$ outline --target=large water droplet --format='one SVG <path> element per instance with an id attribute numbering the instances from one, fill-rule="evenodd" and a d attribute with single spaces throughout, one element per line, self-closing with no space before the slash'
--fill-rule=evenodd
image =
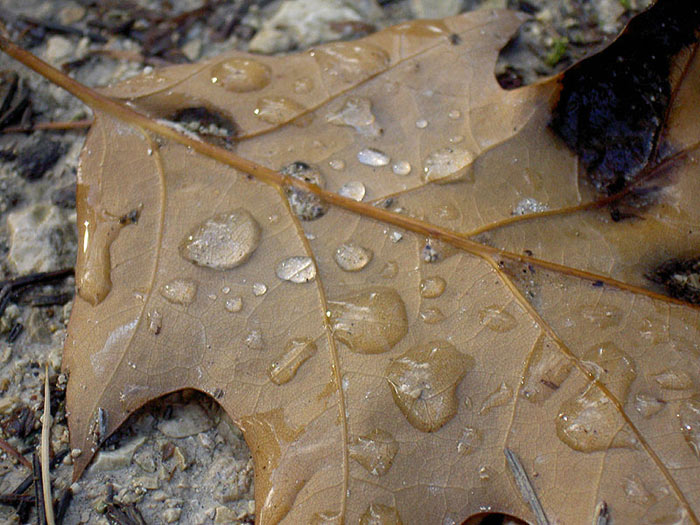
<path id="1" fill-rule="evenodd" d="M 157 310 L 153 310 L 148 312 L 147 316 L 148 324 L 148 330 L 155 335 L 159 334 L 162 328 L 162 321 L 163 317 L 161 313 Z"/>
<path id="2" fill-rule="evenodd" d="M 681 402 L 678 412 L 678 416 L 682 434 L 694 454 L 700 459 L 700 395 L 696 394 L 691 398 Z"/>
<path id="3" fill-rule="evenodd" d="M 677 369 L 668 369 L 652 377 L 662 388 L 670 390 L 686 390 L 692 388 L 693 384 L 693 380 L 689 374 L 683 370 Z"/>
<path id="4" fill-rule="evenodd" d="M 160 289 L 160 294 L 168 301 L 175 304 L 188 305 L 194 301 L 197 290 L 197 285 L 194 281 L 186 279 L 175 279 L 163 285 Z"/>
<path id="5" fill-rule="evenodd" d="M 623 318 L 622 312 L 619 308 L 603 304 L 594 304 L 581 307 L 579 310 L 581 317 L 585 320 L 598 328 L 603 329 L 618 326 Z"/>
<path id="6" fill-rule="evenodd" d="M 363 199 L 366 193 L 366 189 L 364 184 L 359 181 L 351 181 L 346 183 L 339 189 L 338 194 L 344 197 L 352 199 L 359 202 Z"/>
<path id="7" fill-rule="evenodd" d="M 226 214 L 217 214 L 206 220 L 193 230 L 182 242 L 180 246 L 180 254 L 186 259 L 194 264 L 219 270 L 227 270 L 243 264 L 252 254 L 259 245 L 261 234 L 260 226 L 249 212 L 244 209 L 240 208 Z"/>
<path id="8" fill-rule="evenodd" d="M 347 126 L 351 127 L 364 136 L 376 137 L 380 135 L 382 131 L 376 122 L 375 116 L 371 110 L 371 103 L 369 99 L 358 97 L 349 97 L 341 108 L 326 115 L 326 120 L 330 123 L 339 126 Z"/>
<path id="9" fill-rule="evenodd" d="M 296 375 L 297 371 L 302 364 L 316 353 L 317 348 L 314 342 L 307 338 L 291 339 L 287 344 L 283 355 L 273 362 L 268 369 L 268 373 L 271 379 L 275 384 L 280 385 L 287 383 Z"/>
<path id="10" fill-rule="evenodd" d="M 276 96 L 274 97 L 264 97 L 258 100 L 254 113 L 259 118 L 264 121 L 275 125 L 284 123 L 294 119 L 305 110 L 304 106 L 293 100 L 285 97 Z"/>
<path id="11" fill-rule="evenodd" d="M 482 438 L 477 429 L 469 427 L 465 427 L 461 436 L 457 443 L 457 452 L 462 455 L 467 455 L 471 453 L 480 446 Z"/>
<path id="12" fill-rule="evenodd" d="M 495 332 L 504 333 L 513 329 L 517 326 L 517 322 L 514 316 L 495 305 L 490 305 L 479 311 L 479 320 L 482 325 Z"/>
<path id="13" fill-rule="evenodd" d="M 358 151 L 357 158 L 359 162 L 365 165 L 375 167 L 380 167 L 388 165 L 390 161 L 390 157 L 383 152 L 374 148 L 365 148 L 365 149 Z"/>
<path id="14" fill-rule="evenodd" d="M 402 525 L 402 521 L 396 508 L 379 503 L 371 503 L 360 518 L 359 525 Z"/>
<path id="15" fill-rule="evenodd" d="M 437 307 L 421 307 L 419 314 L 420 319 L 427 324 L 437 324 L 441 322 L 445 319 L 444 313 Z"/>
<path id="16" fill-rule="evenodd" d="M 317 61 L 322 71 L 345 82 L 357 82 L 362 79 L 375 74 L 381 71 L 389 65 L 389 55 L 380 48 L 364 42 L 337 42 L 312 50 L 310 53 Z"/>
<path id="17" fill-rule="evenodd" d="M 504 382 L 502 382 L 497 389 L 488 396 L 483 402 L 478 413 L 483 414 L 494 408 L 505 405 L 507 403 L 512 399 L 513 395 L 512 389 Z"/>
<path id="18" fill-rule="evenodd" d="M 236 92 L 246 92 L 259 90 L 267 86 L 270 81 L 270 68 L 263 64 L 254 60 L 238 58 L 233 58 L 214 65 L 210 71 L 212 83 L 218 85 L 229 91 Z"/>
<path id="19" fill-rule="evenodd" d="M 316 276 L 316 267 L 312 259 L 307 256 L 294 256 L 287 258 L 280 262 L 276 268 L 276 274 L 280 279 L 299 284 L 303 283 L 307 283 L 314 280 Z"/>
<path id="20" fill-rule="evenodd" d="M 521 394 L 524 398 L 534 403 L 542 402 L 550 397 L 560 386 L 568 376 L 573 365 L 572 361 L 564 354 L 552 340 L 541 334 L 535 342 L 522 383 Z"/>
<path id="21" fill-rule="evenodd" d="M 388 351 L 404 337 L 409 329 L 404 302 L 396 291 L 389 288 L 377 287 L 364 290 L 352 295 L 336 300 L 329 301 L 330 320 L 334 335 L 339 340 L 347 345 L 352 351 L 367 354 L 382 353 Z"/>
<path id="22" fill-rule="evenodd" d="M 411 164 L 406 161 L 398 161 L 392 165 L 392 170 L 394 174 L 402 176 L 406 176 L 410 174 L 412 169 Z"/>
<path id="23" fill-rule="evenodd" d="M 420 293 L 421 297 L 426 298 L 436 298 L 442 295 L 446 287 L 446 281 L 442 277 L 437 276 L 433 277 L 429 277 L 422 280 L 419 285 Z"/>
<path id="24" fill-rule="evenodd" d="M 635 394 L 634 403 L 634 408 L 643 418 L 649 418 L 660 412 L 664 407 L 666 403 L 665 401 L 649 394 L 641 393 Z"/>
<path id="25" fill-rule="evenodd" d="M 466 373 L 474 364 L 473 358 L 460 352 L 448 341 L 435 341 L 415 347 L 390 363 L 386 371 L 386 378 L 392 389 L 392 394 L 397 405 L 412 426 L 424 432 L 432 432 L 437 430 L 454 417 L 457 411 L 458 401 L 455 394 L 457 386 Z"/>
<path id="26" fill-rule="evenodd" d="M 285 190 L 290 206 L 296 215 L 304 220 L 314 220 L 326 214 L 329 207 L 316 195 L 307 191 L 288 186 Z M 296 161 L 283 167 L 280 171 L 281 173 L 317 186 L 320 188 L 324 188 L 324 181 L 320 172 L 317 167 L 300 161 Z"/>
<path id="27" fill-rule="evenodd" d="M 345 271 L 352 272 L 362 270 L 371 260 L 373 255 L 372 251 L 359 245 L 352 243 L 345 243 L 338 247 L 334 254 L 334 258 L 339 267 Z"/>
<path id="28" fill-rule="evenodd" d="M 471 180 L 472 176 L 472 171 L 471 167 L 474 159 L 474 154 L 466 149 L 450 146 L 435 151 L 426 158 L 424 165 L 423 181 L 427 183 L 431 182 L 440 183 L 444 183 L 453 182 L 461 180 Z"/>
<path id="29" fill-rule="evenodd" d="M 364 435 L 355 438 L 349 445 L 349 455 L 367 470 L 371 474 L 375 476 L 382 476 L 389 470 L 393 463 L 393 460 L 399 448 L 399 444 L 389 432 L 377 428 Z"/>

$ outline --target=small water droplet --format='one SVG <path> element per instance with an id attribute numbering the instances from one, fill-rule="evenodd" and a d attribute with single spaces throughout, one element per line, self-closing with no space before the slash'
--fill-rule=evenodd
<path id="1" fill-rule="evenodd" d="M 160 294 L 168 301 L 175 304 L 188 305 L 194 301 L 197 290 L 197 285 L 194 281 L 186 279 L 175 279 L 163 285 L 160 289 Z"/>
<path id="2" fill-rule="evenodd" d="M 330 321 L 334 336 L 349 347 L 354 352 L 366 354 L 374 354 L 386 352 L 392 348 L 404 337 L 408 330 L 408 324 L 404 302 L 395 290 L 388 288 L 378 287 L 367 289 L 337 300 L 332 300 L 328 302 L 331 313 Z"/>
<path id="3" fill-rule="evenodd" d="M 394 243 L 397 243 L 402 240 L 403 236 L 404 235 L 397 231 L 392 231 L 389 235 L 390 240 Z"/>
<path id="4" fill-rule="evenodd" d="M 381 71 L 389 65 L 390 59 L 388 54 L 380 48 L 368 43 L 358 41 L 354 42 L 336 42 L 311 50 L 310 53 L 316 60 L 323 72 L 342 81 L 355 83 Z"/>
<path id="5" fill-rule="evenodd" d="M 481 445 L 481 435 L 475 428 L 465 427 L 460 438 L 457 443 L 457 450 L 460 455 L 468 455 Z"/>
<path id="6" fill-rule="evenodd" d="M 243 264 L 252 254 L 259 245 L 261 234 L 260 226 L 250 213 L 243 208 L 239 208 L 227 214 L 216 214 L 204 221 L 189 234 L 185 238 L 180 246 L 180 254 L 187 260 L 197 265 L 220 270 L 227 270 Z"/>
<path id="7" fill-rule="evenodd" d="M 623 316 L 622 312 L 619 308 L 608 305 L 596 303 L 597 304 L 583 306 L 579 309 L 579 313 L 583 319 L 592 324 L 598 328 L 602 329 L 614 327 L 620 324 Z"/>
<path id="8" fill-rule="evenodd" d="M 489 468 L 485 466 L 481 466 L 478 471 L 479 480 L 486 481 L 490 480 L 491 474 L 491 472 Z"/>
<path id="9" fill-rule="evenodd" d="M 236 58 L 220 62 L 212 67 L 210 73 L 213 83 L 220 86 L 229 91 L 236 92 L 247 92 L 259 90 L 267 86 L 270 81 L 270 68 L 263 64 L 255 60 Z"/>
<path id="10" fill-rule="evenodd" d="M 423 181 L 427 183 L 445 183 L 463 180 L 471 180 L 472 174 L 471 166 L 474 159 L 474 154 L 466 149 L 454 147 L 445 147 L 431 153 L 425 160 L 424 165 Z"/>
<path id="11" fill-rule="evenodd" d="M 549 209 L 547 205 L 540 202 L 533 198 L 525 198 L 520 201 L 511 213 L 511 214 L 515 216 L 519 216 L 534 213 L 539 213 L 545 211 Z"/>
<path id="12" fill-rule="evenodd" d="M 695 394 L 692 398 L 682 401 L 678 411 L 678 416 L 682 434 L 694 454 L 700 459 L 700 395 Z"/>
<path id="13" fill-rule="evenodd" d="M 354 243 L 345 243 L 338 247 L 334 254 L 334 258 L 339 267 L 345 271 L 352 272 L 361 270 L 368 265 L 373 256 L 372 251 Z"/>
<path id="14" fill-rule="evenodd" d="M 406 176 L 410 174 L 412 169 L 411 164 L 406 161 L 398 161 L 392 165 L 392 170 L 394 174 L 402 176 Z"/>
<path id="15" fill-rule="evenodd" d="M 327 213 L 328 207 L 318 196 L 313 193 L 290 186 L 287 186 L 285 190 L 290 206 L 296 215 L 303 220 L 314 220 L 319 218 Z M 316 185 L 320 188 L 324 188 L 324 181 L 320 172 L 317 167 L 300 161 L 296 161 L 283 167 L 280 171 L 283 174 L 308 183 Z"/>
<path id="16" fill-rule="evenodd" d="M 428 125 L 428 121 L 424 119 L 418 119 L 415 124 L 418 129 L 425 129 Z"/>
<path id="17" fill-rule="evenodd" d="M 364 435 L 359 436 L 352 441 L 349 446 L 349 456 L 361 465 L 371 474 L 375 476 L 382 476 L 389 470 L 393 463 L 393 459 L 398 451 L 399 445 L 392 435 L 388 432 L 377 428 Z"/>
<path id="18" fill-rule="evenodd" d="M 241 311 L 243 307 L 243 301 L 241 297 L 237 296 L 238 297 L 233 297 L 229 299 L 225 302 L 225 309 L 232 313 L 236 313 Z"/>
<path id="19" fill-rule="evenodd" d="M 273 97 L 263 97 L 258 100 L 254 113 L 258 118 L 268 123 L 278 125 L 292 120 L 305 111 L 305 107 L 290 98 L 284 97 L 277 96 Z"/>
<path id="20" fill-rule="evenodd" d="M 460 143 L 464 141 L 464 136 L 460 135 L 455 135 L 457 136 L 450 137 L 449 142 L 452 144 L 456 144 Z"/>
<path id="21" fill-rule="evenodd" d="M 314 280 L 316 276 L 316 267 L 312 259 L 307 256 L 293 256 L 287 258 L 280 262 L 276 268 L 276 276 L 283 280 L 298 284 L 307 283 Z"/>
<path id="22" fill-rule="evenodd" d="M 419 284 L 420 294 L 422 298 L 436 298 L 442 295 L 446 287 L 446 281 L 442 277 L 436 276 L 422 279 Z"/>
<path id="23" fill-rule="evenodd" d="M 244 342 L 249 349 L 258 351 L 264 349 L 264 344 L 262 334 L 259 330 L 250 330 L 246 335 Z"/>
<path id="24" fill-rule="evenodd" d="M 460 118 L 461 116 L 461 112 L 458 110 L 454 109 L 449 111 L 448 116 L 451 119 L 455 120 Z"/>
<path id="25" fill-rule="evenodd" d="M 439 308 L 435 307 L 422 307 L 419 312 L 419 316 L 421 320 L 427 324 L 437 324 L 441 322 L 445 319 L 445 315 L 443 313 Z"/>
<path id="26" fill-rule="evenodd" d="M 388 261 L 382 268 L 380 273 L 380 277 L 387 279 L 391 279 L 397 276 L 399 268 L 397 263 L 394 261 Z"/>
<path id="27" fill-rule="evenodd" d="M 411 349 L 390 363 L 386 371 L 386 378 L 392 389 L 392 394 L 397 405 L 412 426 L 424 432 L 436 431 L 453 418 L 457 411 L 458 401 L 455 395 L 456 389 L 464 376 L 474 365 L 474 359 L 460 352 L 448 341 L 434 341 Z"/>
<path id="28" fill-rule="evenodd" d="M 494 408 L 505 405 L 507 403 L 512 399 L 513 395 L 512 389 L 504 382 L 502 382 L 497 389 L 488 396 L 483 402 L 478 413 L 483 414 Z"/>
<path id="29" fill-rule="evenodd" d="M 527 400 L 534 403 L 540 403 L 549 398 L 560 386 L 570 373 L 573 363 L 560 349 L 556 343 L 541 333 L 533 347 L 524 376 L 520 393 Z"/>
<path id="30" fill-rule="evenodd" d="M 649 418 L 658 413 L 664 408 L 666 402 L 651 395 L 643 393 L 635 394 L 634 403 L 635 410 L 644 418 Z"/>
<path id="31" fill-rule="evenodd" d="M 148 330 L 155 335 L 157 335 L 160 333 L 162 326 L 162 321 L 163 317 L 161 313 L 157 310 L 153 310 L 147 313 L 148 323 Z"/>
<path id="32" fill-rule="evenodd" d="M 479 320 L 482 325 L 495 332 L 504 333 L 514 329 L 517 325 L 517 321 L 514 316 L 495 305 L 490 305 L 479 311 Z"/>
<path id="33" fill-rule="evenodd" d="M 358 97 L 350 97 L 344 102 L 343 106 L 338 109 L 327 114 L 326 117 L 327 122 L 339 126 L 346 126 L 354 128 L 357 132 L 364 136 L 378 137 L 382 132 L 371 109 L 371 103 L 369 99 Z"/>
<path id="34" fill-rule="evenodd" d="M 357 181 L 351 181 L 344 184 L 340 189 L 338 193 L 342 196 L 352 199 L 359 202 L 364 198 L 366 191 L 365 185 L 361 182 Z"/>
<path id="35" fill-rule="evenodd" d="M 264 295 L 267 291 L 267 286 L 263 283 L 255 282 L 252 287 L 253 295 L 257 297 Z"/>
<path id="36" fill-rule="evenodd" d="M 210 300 L 215 301 L 217 298 L 218 297 L 214 294 L 208 294 L 208 296 L 207 296 Z"/>
<path id="37" fill-rule="evenodd" d="M 369 166 L 376 167 L 380 167 L 388 165 L 390 161 L 390 157 L 383 152 L 374 148 L 365 148 L 365 149 L 358 151 L 357 158 L 360 163 Z"/>
<path id="38" fill-rule="evenodd" d="M 638 475 L 632 475 L 624 480 L 623 491 L 624 489 L 625 494 L 630 501 L 641 506 L 646 507 L 656 499 L 648 490 Z"/>
<path id="39" fill-rule="evenodd" d="M 313 82 L 310 78 L 306 77 L 302 77 L 294 81 L 293 88 L 295 93 L 300 94 L 305 94 L 310 93 L 314 86 Z"/>
<path id="40" fill-rule="evenodd" d="M 653 376 L 654 379 L 662 388 L 670 390 L 686 390 L 692 388 L 693 384 L 693 380 L 689 374 L 683 370 L 677 369 L 668 369 L 659 374 Z"/>
<path id="41" fill-rule="evenodd" d="M 228 286 L 224 286 L 221 288 L 221 292 L 225 295 L 229 294 L 231 290 L 232 289 Z"/>
<path id="42" fill-rule="evenodd" d="M 360 518 L 359 525 L 402 525 L 403 522 L 396 508 L 376 502 L 370 504 Z"/>
<path id="43" fill-rule="evenodd" d="M 316 345 L 311 339 L 305 338 L 291 339 L 287 344 L 283 355 L 273 362 L 268 369 L 268 373 L 273 383 L 280 385 L 287 383 L 296 375 L 297 371 L 302 364 L 316 353 L 317 349 Z"/>
<path id="44" fill-rule="evenodd" d="M 344 170 L 345 166 L 345 161 L 344 161 L 340 159 L 334 159 L 329 161 L 329 166 L 333 169 L 337 171 L 341 171 Z"/>

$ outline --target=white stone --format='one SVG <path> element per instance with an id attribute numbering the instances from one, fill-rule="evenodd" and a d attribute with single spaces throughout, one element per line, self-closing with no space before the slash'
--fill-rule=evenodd
<path id="1" fill-rule="evenodd" d="M 44 55 L 47 61 L 54 64 L 61 63 L 73 55 L 74 47 L 73 43 L 69 40 L 61 36 L 53 36 L 48 39 L 46 49 Z"/>
<path id="2" fill-rule="evenodd" d="M 113 451 L 99 451 L 90 468 L 91 473 L 111 471 L 127 467 L 131 462 L 134 454 L 138 448 L 144 444 L 147 438 L 143 436 L 133 439 L 121 447 Z"/>
<path id="3" fill-rule="evenodd" d="M 8 214 L 7 221 L 11 245 L 7 260 L 12 271 L 21 275 L 36 272 L 42 272 L 57 269 L 58 265 L 58 255 L 56 249 L 51 241 L 52 234 L 65 229 L 68 225 L 62 213 L 57 207 L 46 204 L 36 204 Z"/>

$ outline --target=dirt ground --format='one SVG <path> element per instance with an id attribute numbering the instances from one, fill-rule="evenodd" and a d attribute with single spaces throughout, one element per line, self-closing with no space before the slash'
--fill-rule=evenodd
<path id="1" fill-rule="evenodd" d="M 0 56 L 0 199 L 0 437 L 30 462 L 40 440 L 44 368 L 48 365 L 52 394 L 52 446 L 55 456 L 52 478 L 64 524 L 254 523 L 253 463 L 241 434 L 212 400 L 193 392 L 178 393 L 145 406 L 106 442 L 94 462 L 79 482 L 71 482 L 72 459 L 80 451 L 70 450 L 64 403 L 66 379 L 61 373 L 62 346 L 72 303 L 74 283 L 71 272 L 76 254 L 75 179 L 77 164 L 91 111 L 72 97 L 4 56 Z M 0 0 L 0 18 L 12 40 L 90 86 L 107 85 L 162 65 L 199 60 L 232 48 L 282 54 L 333 39 L 353 39 L 410 18 L 443 16 L 462 10 L 505 7 L 524 11 L 532 16 L 504 52 L 494 73 L 503 86 L 512 88 L 554 73 L 608 42 L 634 13 L 649 5 L 649 0 L 223 0 Z M 33 488 L 25 482 L 32 471 L 4 451 L 0 456 L 0 523 L 37 523 Z M 12 126 L 23 128 L 49 122 L 72 123 L 75 129 L 10 132 Z M 283 18 L 282 4 L 309 12 L 309 17 Z M 323 10 L 334 22 L 313 16 Z"/>

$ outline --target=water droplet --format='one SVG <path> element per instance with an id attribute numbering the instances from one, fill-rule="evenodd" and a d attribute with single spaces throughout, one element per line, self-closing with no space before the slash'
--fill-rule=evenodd
<path id="1" fill-rule="evenodd" d="M 148 326 L 148 330 L 155 335 L 157 335 L 160 333 L 162 326 L 162 321 L 163 315 L 157 310 L 153 310 L 147 313 Z"/>
<path id="2" fill-rule="evenodd" d="M 298 284 L 307 283 L 314 280 L 316 276 L 316 267 L 312 259 L 307 256 L 293 256 L 287 258 L 280 262 L 276 268 L 276 275 L 283 280 Z"/>
<path id="3" fill-rule="evenodd" d="M 700 459 L 700 395 L 696 395 L 681 402 L 678 412 L 678 416 L 682 434 L 694 454 Z"/>
<path id="4" fill-rule="evenodd" d="M 483 414 L 494 408 L 505 405 L 507 403 L 512 399 L 513 395 L 512 389 L 504 382 L 499 385 L 498 389 L 491 393 L 483 402 L 478 413 Z"/>
<path id="5" fill-rule="evenodd" d="M 404 302 L 395 290 L 388 288 L 378 287 L 364 290 L 340 299 L 328 302 L 331 313 L 330 321 L 335 337 L 349 347 L 352 351 L 365 354 L 374 354 L 386 352 L 392 348 L 404 337 L 408 330 L 408 324 Z"/>
<path id="6" fill-rule="evenodd" d="M 303 220 L 314 220 L 321 217 L 327 213 L 328 207 L 318 196 L 310 192 L 289 186 L 285 190 L 290 206 L 296 215 Z M 324 181 L 320 172 L 317 167 L 300 161 L 296 161 L 285 166 L 279 171 L 283 174 L 308 183 L 316 185 L 320 188 L 324 188 Z"/>
<path id="7" fill-rule="evenodd" d="M 462 142 L 463 140 L 464 142 L 464 136 L 460 135 L 455 135 L 457 136 L 450 137 L 449 142 L 452 144 L 457 144 Z"/>
<path id="8" fill-rule="evenodd" d="M 362 79 L 378 73 L 388 66 L 390 60 L 388 54 L 380 48 L 364 42 L 336 42 L 311 50 L 310 54 L 315 58 L 322 71 L 345 82 L 351 82 L 356 83 Z"/>
<path id="9" fill-rule="evenodd" d="M 240 208 L 228 214 L 217 214 L 204 221 L 187 236 L 180 245 L 180 254 L 187 260 L 197 265 L 220 270 L 227 270 L 243 264 L 252 254 L 259 245 L 261 234 L 260 226 L 249 212 L 244 209 Z"/>
<path id="10" fill-rule="evenodd" d="M 434 277 L 429 277 L 421 280 L 419 286 L 421 298 L 436 298 L 442 295 L 446 287 L 446 281 L 442 277 L 436 276 Z"/>
<path id="11" fill-rule="evenodd" d="M 352 243 L 345 243 L 338 247 L 334 254 L 334 258 L 339 267 L 343 270 L 350 272 L 362 270 L 371 260 L 373 256 L 372 251 L 356 244 Z"/>
<path id="12" fill-rule="evenodd" d="M 382 476 L 389 470 L 393 463 L 393 459 L 398 451 L 399 445 L 392 435 L 388 432 L 377 428 L 364 435 L 359 436 L 352 441 L 349 446 L 349 456 L 361 465 L 371 474 L 375 476 Z"/>
<path id="13" fill-rule="evenodd" d="M 488 467 L 484 466 L 481 466 L 478 471 L 478 475 L 480 480 L 483 481 L 489 481 L 491 476 L 491 471 Z"/>
<path id="14" fill-rule="evenodd" d="M 231 290 L 232 289 L 228 286 L 225 286 L 221 288 L 221 292 L 225 295 L 229 294 Z"/>
<path id="15" fill-rule="evenodd" d="M 370 100 L 366 98 L 355 97 L 351 97 L 346 100 L 341 108 L 326 115 L 327 122 L 339 126 L 346 126 L 354 128 L 357 132 L 364 136 L 375 137 L 379 136 L 382 132 L 376 121 L 375 115 L 372 113 Z"/>
<path id="16" fill-rule="evenodd" d="M 238 296 L 228 299 L 225 303 L 225 309 L 232 313 L 236 313 L 241 311 L 243 307 L 243 302 L 242 297 Z"/>
<path id="17" fill-rule="evenodd" d="M 168 301 L 175 304 L 188 305 L 194 301 L 197 290 L 197 285 L 194 281 L 186 279 L 175 279 L 163 285 L 160 289 L 160 294 Z"/>
<path id="18" fill-rule="evenodd" d="M 504 333 L 516 328 L 517 322 L 514 316 L 495 305 L 490 305 L 479 311 L 479 319 L 480 323 L 495 332 Z"/>
<path id="19" fill-rule="evenodd" d="M 635 410 L 644 418 L 649 418 L 661 411 L 664 407 L 666 403 L 661 399 L 659 399 L 651 395 L 643 393 L 635 394 L 634 403 Z"/>
<path id="20" fill-rule="evenodd" d="M 453 418 L 457 411 L 458 403 L 455 393 L 458 385 L 468 370 L 473 367 L 474 361 L 470 356 L 461 353 L 448 341 L 434 341 L 411 349 L 390 363 L 386 371 L 386 378 L 392 389 L 392 394 L 397 405 L 412 426 L 424 432 L 436 431 Z"/>
<path id="21" fill-rule="evenodd" d="M 511 214 L 517 216 L 529 214 L 542 212 L 548 210 L 548 206 L 540 202 L 533 198 L 525 198 L 520 201 L 514 209 Z"/>
<path id="22" fill-rule="evenodd" d="M 379 503 L 371 503 L 360 518 L 359 525 L 402 525 L 402 521 L 396 508 Z"/>
<path id="23" fill-rule="evenodd" d="M 346 183 L 342 186 L 338 192 L 341 196 L 349 198 L 359 202 L 364 198 L 366 191 L 365 185 L 361 182 L 357 181 L 351 181 Z"/>
<path id="24" fill-rule="evenodd" d="M 264 349 L 264 344 L 262 334 L 258 329 L 249 331 L 244 340 L 245 345 L 250 349 L 258 351 Z"/>
<path id="25" fill-rule="evenodd" d="M 466 427 L 463 431 L 461 436 L 457 443 L 457 452 L 462 455 L 468 455 L 481 445 L 481 436 L 477 429 Z"/>
<path id="26" fill-rule="evenodd" d="M 277 97 L 264 97 L 258 100 L 254 113 L 257 117 L 266 122 L 275 125 L 284 123 L 292 120 L 305 111 L 305 107 L 290 98 L 275 96 Z"/>
<path id="27" fill-rule="evenodd" d="M 662 388 L 670 390 L 686 390 L 692 388 L 693 384 L 691 376 L 683 370 L 675 369 L 669 369 L 652 377 Z"/>
<path id="28" fill-rule="evenodd" d="M 410 174 L 412 169 L 411 164 L 406 161 L 398 161 L 392 165 L 392 170 L 394 174 L 402 176 L 406 176 Z"/>
<path id="29" fill-rule="evenodd" d="M 270 68 L 263 64 L 254 60 L 238 58 L 232 58 L 214 65 L 211 69 L 210 73 L 213 83 L 220 86 L 229 91 L 236 92 L 247 92 L 259 90 L 265 87 L 269 84 L 271 76 Z"/>
<path id="30" fill-rule="evenodd" d="M 337 171 L 341 171 L 344 170 L 345 166 L 345 161 L 338 159 L 334 159 L 329 161 L 329 166 L 333 169 Z"/>
<path id="31" fill-rule="evenodd" d="M 310 78 L 306 77 L 302 77 L 294 81 L 293 88 L 295 93 L 300 94 L 305 94 L 310 93 L 314 86 L 313 82 Z"/>
<path id="32" fill-rule="evenodd" d="M 435 307 L 422 307 L 419 312 L 419 316 L 424 323 L 429 324 L 437 324 L 441 322 L 445 319 L 445 315 L 443 313 L 439 308 Z"/>
<path id="33" fill-rule="evenodd" d="M 394 243 L 397 243 L 402 240 L 403 236 L 404 235 L 397 231 L 392 231 L 389 235 L 390 240 Z"/>
<path id="34" fill-rule="evenodd" d="M 342 525 L 341 515 L 337 512 L 331 511 L 327 511 L 323 512 L 317 512 L 312 515 L 309 525 Z"/>
<path id="35" fill-rule="evenodd" d="M 357 157 L 358 161 L 363 164 L 374 167 L 379 167 L 388 165 L 390 161 L 390 157 L 383 152 L 374 148 L 366 148 L 358 152 Z"/>
<path id="36" fill-rule="evenodd" d="M 579 309 L 579 313 L 583 319 L 592 324 L 598 328 L 603 329 L 617 326 L 621 322 L 623 315 L 619 308 L 599 303 L 587 306 L 584 306 Z"/>
<path id="37" fill-rule="evenodd" d="M 267 286 L 263 283 L 255 282 L 252 287 L 253 295 L 257 297 L 264 295 L 267 291 Z"/>
<path id="38" fill-rule="evenodd" d="M 461 112 L 458 110 L 454 109 L 449 111 L 448 116 L 451 119 L 456 120 L 460 118 L 461 116 Z"/>
<path id="39" fill-rule="evenodd" d="M 521 395 L 526 399 L 534 403 L 542 402 L 549 398 L 560 386 L 570 373 L 573 363 L 559 348 L 557 344 L 543 334 L 540 334 L 533 347 L 522 382 Z"/>
<path id="40" fill-rule="evenodd" d="M 438 183 L 445 183 L 463 180 L 471 180 L 472 174 L 471 166 L 474 159 L 474 154 L 466 149 L 451 147 L 446 147 L 435 151 L 426 158 L 424 165 L 423 181 L 427 183 L 433 182 Z"/>
<path id="41" fill-rule="evenodd" d="M 387 279 L 391 279 L 397 276 L 399 268 L 397 263 L 394 261 L 388 261 L 382 268 L 380 272 L 380 277 Z"/>
<path id="42" fill-rule="evenodd" d="M 296 375 L 297 371 L 302 364 L 316 353 L 317 349 L 316 345 L 311 339 L 305 338 L 291 339 L 287 344 L 283 355 L 273 362 L 268 369 L 268 373 L 273 383 L 280 385 L 287 383 Z"/>
<path id="43" fill-rule="evenodd" d="M 649 492 L 640 478 L 636 475 L 632 475 L 624 480 L 623 491 L 624 489 L 625 494 L 630 501 L 638 505 L 645 507 L 647 506 L 655 500 L 654 496 Z"/>
<path id="44" fill-rule="evenodd" d="M 418 119 L 415 124 L 418 129 L 425 129 L 428 125 L 428 121 L 424 119 Z"/>

